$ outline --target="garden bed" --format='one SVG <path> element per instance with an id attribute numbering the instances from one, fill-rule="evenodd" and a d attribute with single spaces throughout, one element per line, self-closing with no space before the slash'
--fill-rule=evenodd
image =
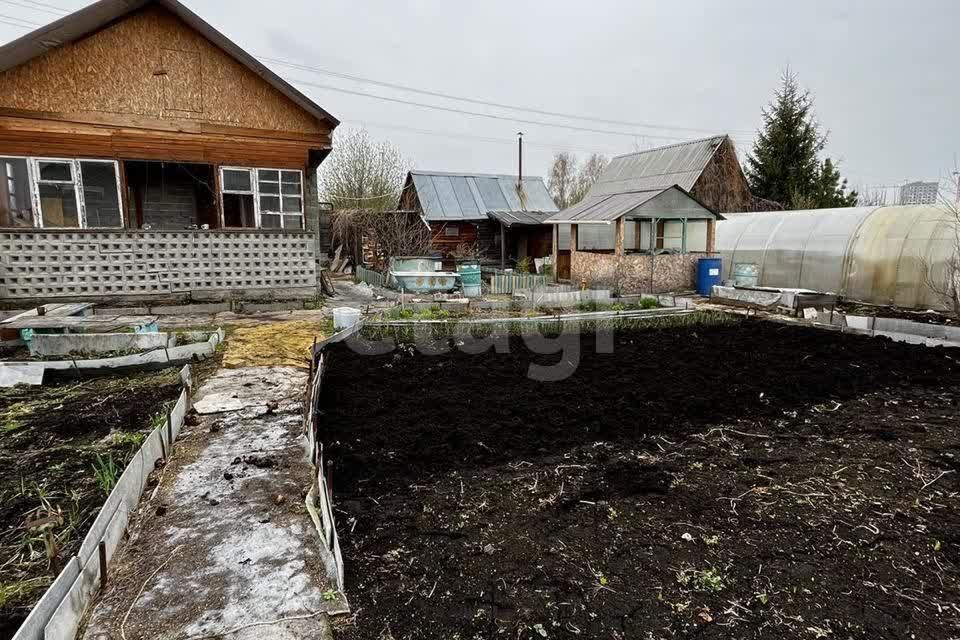
<path id="1" fill-rule="evenodd" d="M 0 389 L 0 583 L 0 639 L 10 638 L 67 560 L 75 553 L 117 478 L 156 422 L 165 419 L 167 409 L 179 396 L 181 384 L 177 368 L 157 372 L 76 381 L 53 386 Z"/>
<path id="2" fill-rule="evenodd" d="M 333 495 L 354 618 L 336 630 L 343 638 L 782 638 L 947 638 L 960 622 L 960 350 L 928 348 L 753 320 L 730 325 L 617 331 L 611 353 L 597 353 L 595 335 L 581 335 L 579 363 L 572 375 L 555 383 L 530 380 L 528 365 L 556 363 L 558 355 L 531 355 L 520 338 L 511 337 L 509 353 L 423 355 L 414 348 L 363 357 L 344 344 L 330 347 L 321 399 L 325 459 L 332 462 Z"/>

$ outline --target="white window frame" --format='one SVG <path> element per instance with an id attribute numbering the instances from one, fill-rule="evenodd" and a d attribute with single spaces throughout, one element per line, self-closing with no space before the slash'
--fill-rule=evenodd
<path id="1" fill-rule="evenodd" d="M 69 184 L 74 187 L 79 227 L 50 227 L 61 229 L 89 228 L 87 224 L 82 177 L 81 163 L 96 163 L 113 165 L 116 184 L 118 203 L 120 210 L 120 224 L 115 227 L 97 227 L 108 229 L 119 229 L 124 228 L 123 203 L 123 196 L 120 183 L 119 161 L 92 158 L 32 157 L 2 154 L 3 158 L 22 159 L 27 162 L 27 166 L 31 200 L 33 208 L 33 220 L 34 228 L 43 229 L 43 219 L 39 189 L 41 183 L 52 184 Z M 69 164 L 71 172 L 71 181 L 55 180 L 40 180 L 39 162 L 52 162 Z"/>
<path id="2" fill-rule="evenodd" d="M 295 230 L 305 230 L 305 224 L 304 171 L 297 169 L 287 169 L 267 167 L 220 166 L 220 207 L 223 212 L 224 194 L 252 195 L 254 204 L 254 212 L 256 229 L 263 229 L 261 214 L 280 215 L 280 226 L 268 228 L 286 230 L 284 216 L 298 215 L 300 219 L 300 225 Z M 278 194 L 267 193 L 263 195 L 279 197 L 281 211 L 261 210 L 260 196 L 260 171 L 278 171 Z M 300 208 L 299 212 L 282 212 L 283 204 L 283 197 L 282 188 L 284 171 L 297 173 L 299 177 L 299 190 Z M 247 172 L 250 177 L 251 190 L 247 191 L 224 188 L 224 171 L 238 171 Z M 290 198 L 295 194 L 285 194 Z M 225 219 L 221 222 L 225 225 Z"/>

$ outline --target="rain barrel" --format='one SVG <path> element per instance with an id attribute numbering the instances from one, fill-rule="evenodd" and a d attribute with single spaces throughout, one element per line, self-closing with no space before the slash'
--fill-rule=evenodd
<path id="1" fill-rule="evenodd" d="M 721 284 L 722 260 L 720 257 L 712 258 L 700 258 L 697 263 L 696 280 L 696 289 L 697 293 L 703 296 L 710 296 L 713 286 Z"/>
<path id="2" fill-rule="evenodd" d="M 481 271 L 479 261 L 464 261 L 457 264 L 457 270 L 461 277 L 461 281 L 464 286 L 471 285 L 479 286 L 481 283 Z"/>

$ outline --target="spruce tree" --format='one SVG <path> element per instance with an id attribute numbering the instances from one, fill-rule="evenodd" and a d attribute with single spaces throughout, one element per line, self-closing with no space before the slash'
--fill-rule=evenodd
<path id="1" fill-rule="evenodd" d="M 753 195 L 780 203 L 789 209 L 851 206 L 856 203 L 856 192 L 846 193 L 846 181 L 842 180 L 833 162 L 828 158 L 820 162 L 819 155 L 826 145 L 826 139 L 813 115 L 813 99 L 809 92 L 800 87 L 794 74 L 787 70 L 782 77 L 782 84 L 775 93 L 774 99 L 762 112 L 763 125 L 746 160 L 745 172 Z"/>

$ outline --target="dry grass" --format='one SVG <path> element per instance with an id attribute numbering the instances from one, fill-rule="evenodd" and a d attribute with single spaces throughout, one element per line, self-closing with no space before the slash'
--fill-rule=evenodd
<path id="1" fill-rule="evenodd" d="M 287 321 L 238 328 L 228 337 L 223 362 L 224 367 L 233 368 L 256 366 L 291 366 L 305 369 L 309 369 L 309 350 L 315 338 L 319 341 L 332 333 L 331 321 Z"/>

